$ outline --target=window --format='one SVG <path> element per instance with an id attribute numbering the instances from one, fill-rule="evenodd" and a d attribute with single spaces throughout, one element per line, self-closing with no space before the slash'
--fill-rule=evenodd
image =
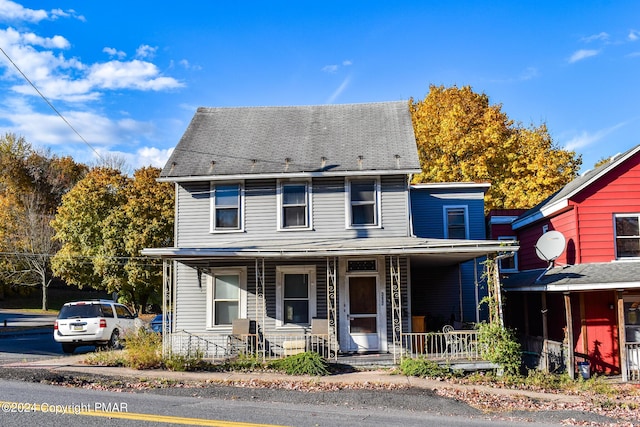
<path id="1" fill-rule="evenodd" d="M 640 257 L 640 214 L 619 214 L 614 217 L 615 222 L 616 254 L 617 258 L 633 258 Z"/>
<path id="2" fill-rule="evenodd" d="M 499 259 L 499 270 L 503 272 L 511 272 L 518 271 L 517 252 L 515 252 L 512 257 L 503 258 Z M 501 240 L 508 241 L 512 241 L 516 240 L 515 236 L 499 236 L 498 239 L 500 242 Z"/>
<path id="3" fill-rule="evenodd" d="M 279 223 L 280 229 L 310 229 L 309 186 L 306 182 L 299 182 L 297 183 L 282 183 L 280 186 L 279 198 L 281 209 L 279 213 Z"/>
<path id="4" fill-rule="evenodd" d="M 277 326 L 309 326 L 312 318 L 316 316 L 316 299 L 315 266 L 306 266 L 294 267 L 282 266 L 277 268 L 277 283 L 276 283 L 278 298 L 276 306 L 277 313 L 276 320 Z"/>
<path id="5" fill-rule="evenodd" d="M 445 238 L 454 239 L 468 239 L 467 212 L 467 206 L 445 206 L 444 209 L 445 233 Z"/>
<path id="6" fill-rule="evenodd" d="M 366 180 L 357 180 L 349 181 L 348 189 L 349 207 L 349 226 L 353 227 L 366 226 L 377 226 L 379 215 L 378 190 L 379 184 L 376 179 L 368 179 Z"/>
<path id="7" fill-rule="evenodd" d="M 207 328 L 219 326 L 231 326 L 233 319 L 246 318 L 246 268 L 218 269 L 213 270 L 207 281 Z"/>
<path id="8" fill-rule="evenodd" d="M 242 229 L 242 211 L 241 207 L 242 191 L 242 186 L 239 184 L 214 184 L 212 190 L 213 197 L 212 206 L 212 231 L 230 231 Z"/>

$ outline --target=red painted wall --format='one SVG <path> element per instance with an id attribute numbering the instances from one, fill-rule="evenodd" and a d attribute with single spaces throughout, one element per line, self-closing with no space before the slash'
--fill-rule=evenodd
<path id="1" fill-rule="evenodd" d="M 589 360 L 591 366 L 591 371 L 606 374 L 620 374 L 619 347 L 615 295 L 615 291 L 596 291 L 572 294 L 572 305 L 574 337 L 574 350 L 577 361 Z"/>
<path id="2" fill-rule="evenodd" d="M 535 244 L 542 233 L 543 226 L 548 225 L 549 230 L 556 230 L 563 233 L 567 242 L 566 250 L 558 260 L 559 263 L 574 264 L 600 262 L 608 262 L 615 260 L 614 213 L 640 213 L 640 152 L 569 200 L 569 206 L 562 211 L 554 214 L 553 216 L 527 226 L 517 231 L 520 246 L 519 257 L 521 270 L 546 267 L 546 263 L 539 260 L 535 253 Z"/>

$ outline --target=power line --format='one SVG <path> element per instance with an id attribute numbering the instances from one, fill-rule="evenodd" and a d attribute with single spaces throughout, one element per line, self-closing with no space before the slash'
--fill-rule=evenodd
<path id="1" fill-rule="evenodd" d="M 50 107 L 69 127 L 96 155 L 99 159 L 104 160 L 97 150 L 87 141 L 56 108 L 40 91 L 9 56 L 1 46 L 0 50 L 9 61 L 22 76 L 31 86 L 39 95 Z"/>

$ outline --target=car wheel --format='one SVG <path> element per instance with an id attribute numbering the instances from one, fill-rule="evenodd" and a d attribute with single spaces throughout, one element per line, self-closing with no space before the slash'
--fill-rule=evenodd
<path id="1" fill-rule="evenodd" d="M 119 332 L 116 328 L 112 333 L 111 337 L 108 344 L 108 348 L 113 349 L 118 349 L 122 347 L 120 339 Z"/>
<path id="2" fill-rule="evenodd" d="M 67 354 L 72 354 L 75 350 L 76 346 L 72 344 L 64 343 L 62 343 L 62 351 Z"/>

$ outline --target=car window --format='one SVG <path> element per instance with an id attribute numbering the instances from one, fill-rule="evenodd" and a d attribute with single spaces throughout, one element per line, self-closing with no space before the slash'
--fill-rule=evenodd
<path id="1" fill-rule="evenodd" d="M 101 317 L 102 314 L 100 305 L 94 304 L 78 304 L 74 305 L 67 305 L 63 306 L 60 312 L 58 317 L 59 319 L 82 318 L 88 318 Z"/>
<path id="2" fill-rule="evenodd" d="M 125 318 L 129 319 L 134 317 L 133 316 L 129 310 L 124 306 L 120 305 L 115 305 L 115 307 L 116 313 L 119 318 Z"/>
<path id="3" fill-rule="evenodd" d="M 103 315 L 103 317 L 106 317 L 113 318 L 114 316 L 113 310 L 110 304 L 101 304 Z"/>

